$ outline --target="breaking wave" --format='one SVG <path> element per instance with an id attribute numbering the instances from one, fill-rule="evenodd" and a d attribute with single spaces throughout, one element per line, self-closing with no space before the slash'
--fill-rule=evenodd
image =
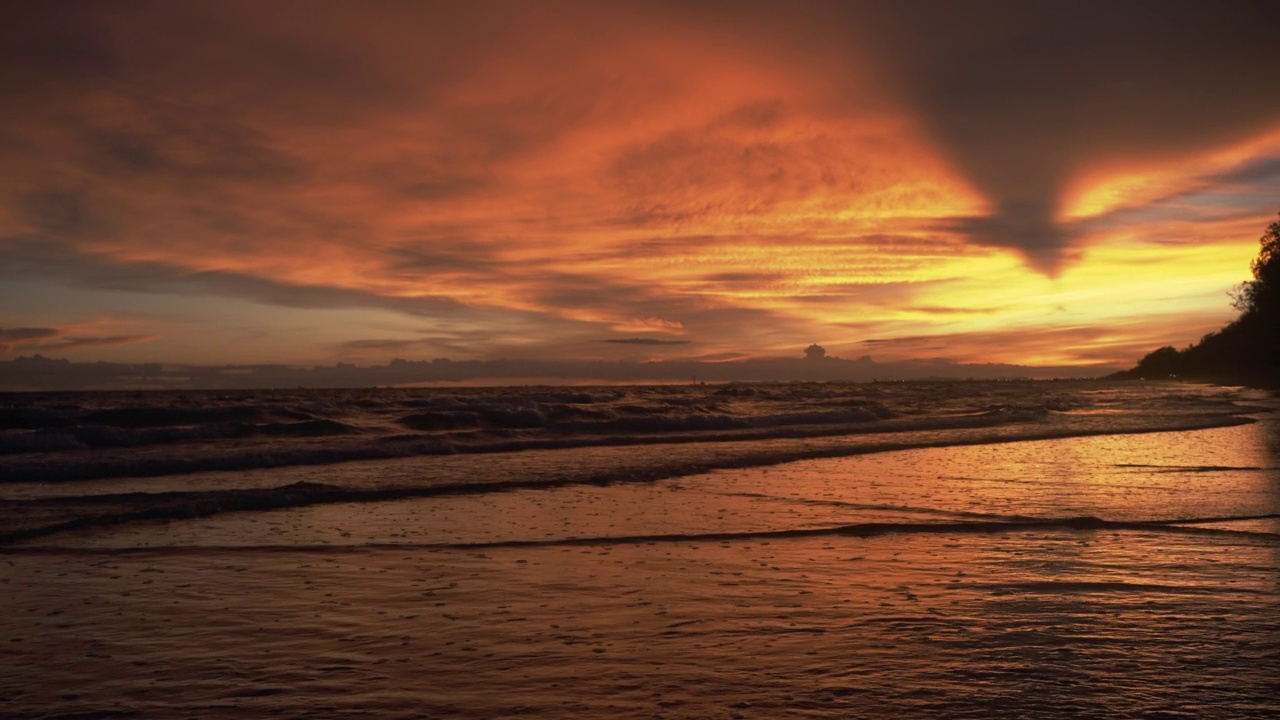
<path id="1" fill-rule="evenodd" d="M 581 485 L 652 482 L 724 469 L 768 466 L 801 460 L 921 448 L 1220 427 L 1253 422 L 1240 394 L 1228 389 L 1073 382 L 950 383 L 750 385 L 612 388 L 566 391 L 544 389 L 372 390 L 212 393 L 66 393 L 0 396 L 0 514 L 0 544 L 25 542 L 67 531 L 333 503 L 355 503 Z M 402 463 L 394 474 L 389 463 L 372 463 L 358 470 L 305 475 L 287 468 L 448 455 L 502 459 L 501 463 L 449 462 Z M 110 478 L 158 478 L 164 481 L 120 491 Z M 227 476 L 212 484 L 200 474 L 219 471 Z M 262 469 L 256 476 L 228 474 Z"/>
<path id="2" fill-rule="evenodd" d="M 612 388 L 559 392 L 544 388 L 323 390 L 278 392 L 0 394 L 0 482 L 42 482 L 242 470 L 461 453 L 498 453 L 527 450 L 701 442 L 709 443 L 1017 427 L 1027 436 L 1196 428 L 1238 422 L 1243 411 L 1221 393 L 1194 393 L 1179 385 L 1144 394 L 1123 386 L 1079 382 L 933 383 L 750 385 Z"/>
<path id="3" fill-rule="evenodd" d="M 676 533 L 535 539 L 519 539 L 448 543 L 359 543 L 348 545 L 179 545 L 107 548 L 46 546 L 35 545 L 6 547 L 5 552 L 62 552 L 120 554 L 224 551 L 257 552 L 287 551 L 292 552 L 318 551 L 323 552 L 393 549 L 465 550 L 469 551 L 519 548 L 586 547 L 675 543 L 712 543 L 774 541 L 816 538 L 872 538 L 890 535 L 916 534 L 957 535 L 971 534 L 983 535 L 1041 531 L 1091 532 L 1104 531 L 1131 532 L 1160 532 L 1280 538 L 1279 534 L 1219 527 L 1200 527 L 1219 523 L 1280 519 L 1279 514 L 1130 521 L 1108 520 L 1092 516 L 1055 518 L 944 522 L 872 522 L 813 528 L 726 532 Z M 1092 589 L 1112 590 L 1145 588 L 1112 587 L 1116 583 L 1106 583 Z"/>

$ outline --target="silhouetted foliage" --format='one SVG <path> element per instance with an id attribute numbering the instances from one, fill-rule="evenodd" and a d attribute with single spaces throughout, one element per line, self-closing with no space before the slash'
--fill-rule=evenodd
<path id="1" fill-rule="evenodd" d="M 1257 313 L 1275 313 L 1280 296 L 1280 220 L 1271 224 L 1260 240 L 1261 248 L 1258 256 L 1251 264 L 1254 280 L 1243 284 L 1236 298 L 1235 307 L 1244 314 Z"/>
<path id="2" fill-rule="evenodd" d="M 1180 351 L 1170 347 L 1163 347 L 1145 356 L 1134 369 L 1120 375 L 1127 377 L 1142 377 L 1149 378 L 1179 376 L 1212 379 L 1243 380 L 1273 383 L 1280 382 L 1280 220 L 1271 223 L 1260 240 L 1260 253 L 1251 264 L 1254 280 L 1244 283 L 1235 294 L 1233 305 L 1242 312 L 1237 319 L 1220 330 L 1205 336 L 1198 343 Z"/>
<path id="3" fill-rule="evenodd" d="M 826 349 L 816 343 L 809 345 L 804 351 L 806 360 L 823 360 L 826 356 Z"/>
<path id="4" fill-rule="evenodd" d="M 1136 372 L 1145 377 L 1163 377 L 1176 374 L 1181 359 L 1181 355 L 1178 350 L 1171 346 L 1165 346 L 1146 355 L 1132 372 Z"/>

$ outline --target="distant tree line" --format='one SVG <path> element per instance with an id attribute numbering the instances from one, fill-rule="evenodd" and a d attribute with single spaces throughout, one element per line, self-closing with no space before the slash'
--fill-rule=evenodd
<path id="1" fill-rule="evenodd" d="M 1134 378 L 1152 378 L 1174 376 L 1215 380 L 1233 380 L 1272 384 L 1280 383 L 1280 220 L 1271 223 L 1260 240 L 1260 252 L 1251 265 L 1253 280 L 1244 283 L 1234 295 L 1234 307 L 1241 312 L 1238 318 L 1220 330 L 1206 335 L 1197 343 L 1181 350 L 1168 346 L 1155 350 L 1144 357 L 1135 368 L 1119 375 Z"/>
<path id="2" fill-rule="evenodd" d="M 868 356 L 847 360 L 809 353 L 805 358 L 764 358 L 730 362 L 670 361 L 640 362 L 618 361 L 544 361 L 524 359 L 464 360 L 393 360 L 386 365 L 358 366 L 346 363 L 327 366 L 297 367 L 278 365 L 199 366 L 73 362 L 39 356 L 0 361 L 0 391 L 20 391 L 103 389 L 222 389 L 355 388 L 456 383 L 496 385 L 531 384 L 561 380 L 608 383 L 707 382 L 861 382 L 877 380 L 992 379 L 1083 377 L 1092 376 L 1088 367 L 1032 367 L 998 364 L 962 364 L 944 360 L 877 362 Z M 4 397 L 0 397 L 0 426 L 3 420 Z"/>

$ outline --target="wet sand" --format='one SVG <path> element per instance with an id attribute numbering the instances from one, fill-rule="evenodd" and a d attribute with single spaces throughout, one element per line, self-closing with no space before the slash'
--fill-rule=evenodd
<path id="1" fill-rule="evenodd" d="M 1271 718 L 1280 713 L 1280 538 L 1275 518 L 1200 524 L 1167 521 L 1280 513 L 1280 444 L 1273 419 L 1258 424 L 1193 432 L 1111 436 L 914 450 L 715 472 L 646 484 L 580 487 L 239 513 L 54 536 L 0 552 L 0 589 L 6 598 L 0 701 L 10 717 L 624 717 L 631 718 L 922 717 L 1151 717 Z M 794 528 L 819 531 L 861 522 L 933 527 L 868 536 L 831 533 L 785 539 L 759 534 Z M 1023 519 L 1083 516 L 1116 522 L 1161 521 L 1147 528 L 1016 527 Z M 989 523 L 981 533 L 946 530 L 954 523 Z"/>

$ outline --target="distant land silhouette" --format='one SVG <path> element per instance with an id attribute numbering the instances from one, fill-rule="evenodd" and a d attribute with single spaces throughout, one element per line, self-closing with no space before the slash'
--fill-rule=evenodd
<path id="1" fill-rule="evenodd" d="M 885 381 L 935 379 L 1012 379 L 1094 377 L 1111 369 L 1061 366 L 1035 367 L 1006 364 L 963 364 L 943 359 L 877 362 L 867 355 L 851 361 L 827 356 L 825 349 L 816 343 L 804 349 L 804 358 L 769 358 L 728 362 L 672 361 L 650 362 L 608 361 L 466 360 L 394 360 L 383 366 L 358 366 L 346 363 L 306 368 L 281 365 L 179 366 L 154 363 L 81 363 L 35 355 L 0 362 L 0 390 L 167 389 L 244 389 L 300 387 L 361 387 L 447 383 L 486 384 L 697 382 Z M 1280 386 L 1280 222 L 1272 222 L 1260 240 L 1260 252 L 1251 264 L 1254 280 L 1243 283 L 1234 296 L 1239 318 L 1181 351 L 1169 345 L 1147 354 L 1134 368 L 1107 376 L 1118 379 L 1153 379 L 1169 377 Z"/>
<path id="2" fill-rule="evenodd" d="M 1259 255 L 1251 264 L 1254 280 L 1244 283 L 1235 295 L 1235 307 L 1242 312 L 1237 319 L 1218 331 L 1206 335 L 1197 343 L 1181 350 L 1166 346 L 1149 353 L 1133 369 L 1119 373 L 1114 377 L 1127 378 L 1163 378 L 1172 376 L 1195 379 L 1250 383 L 1272 386 L 1280 385 L 1280 220 L 1270 224 L 1261 239 Z"/>
<path id="3" fill-rule="evenodd" d="M 1036 367 L 1005 364 L 964 364 L 942 359 L 877 362 L 867 355 L 851 361 L 829 356 L 816 344 L 805 350 L 805 358 L 766 358 L 728 362 L 685 360 L 644 362 L 591 360 L 571 361 L 508 359 L 482 360 L 393 360 L 385 365 L 361 366 L 345 363 L 307 368 L 282 365 L 253 365 L 189 366 L 145 363 L 74 362 L 35 355 L 0 362 L 0 390 L 189 389 L 336 388 L 441 384 L 496 385 L 545 384 L 605 384 L 717 382 L 850 382 L 946 379 L 1027 379 L 1097 377 L 1115 369 L 1062 366 Z"/>

